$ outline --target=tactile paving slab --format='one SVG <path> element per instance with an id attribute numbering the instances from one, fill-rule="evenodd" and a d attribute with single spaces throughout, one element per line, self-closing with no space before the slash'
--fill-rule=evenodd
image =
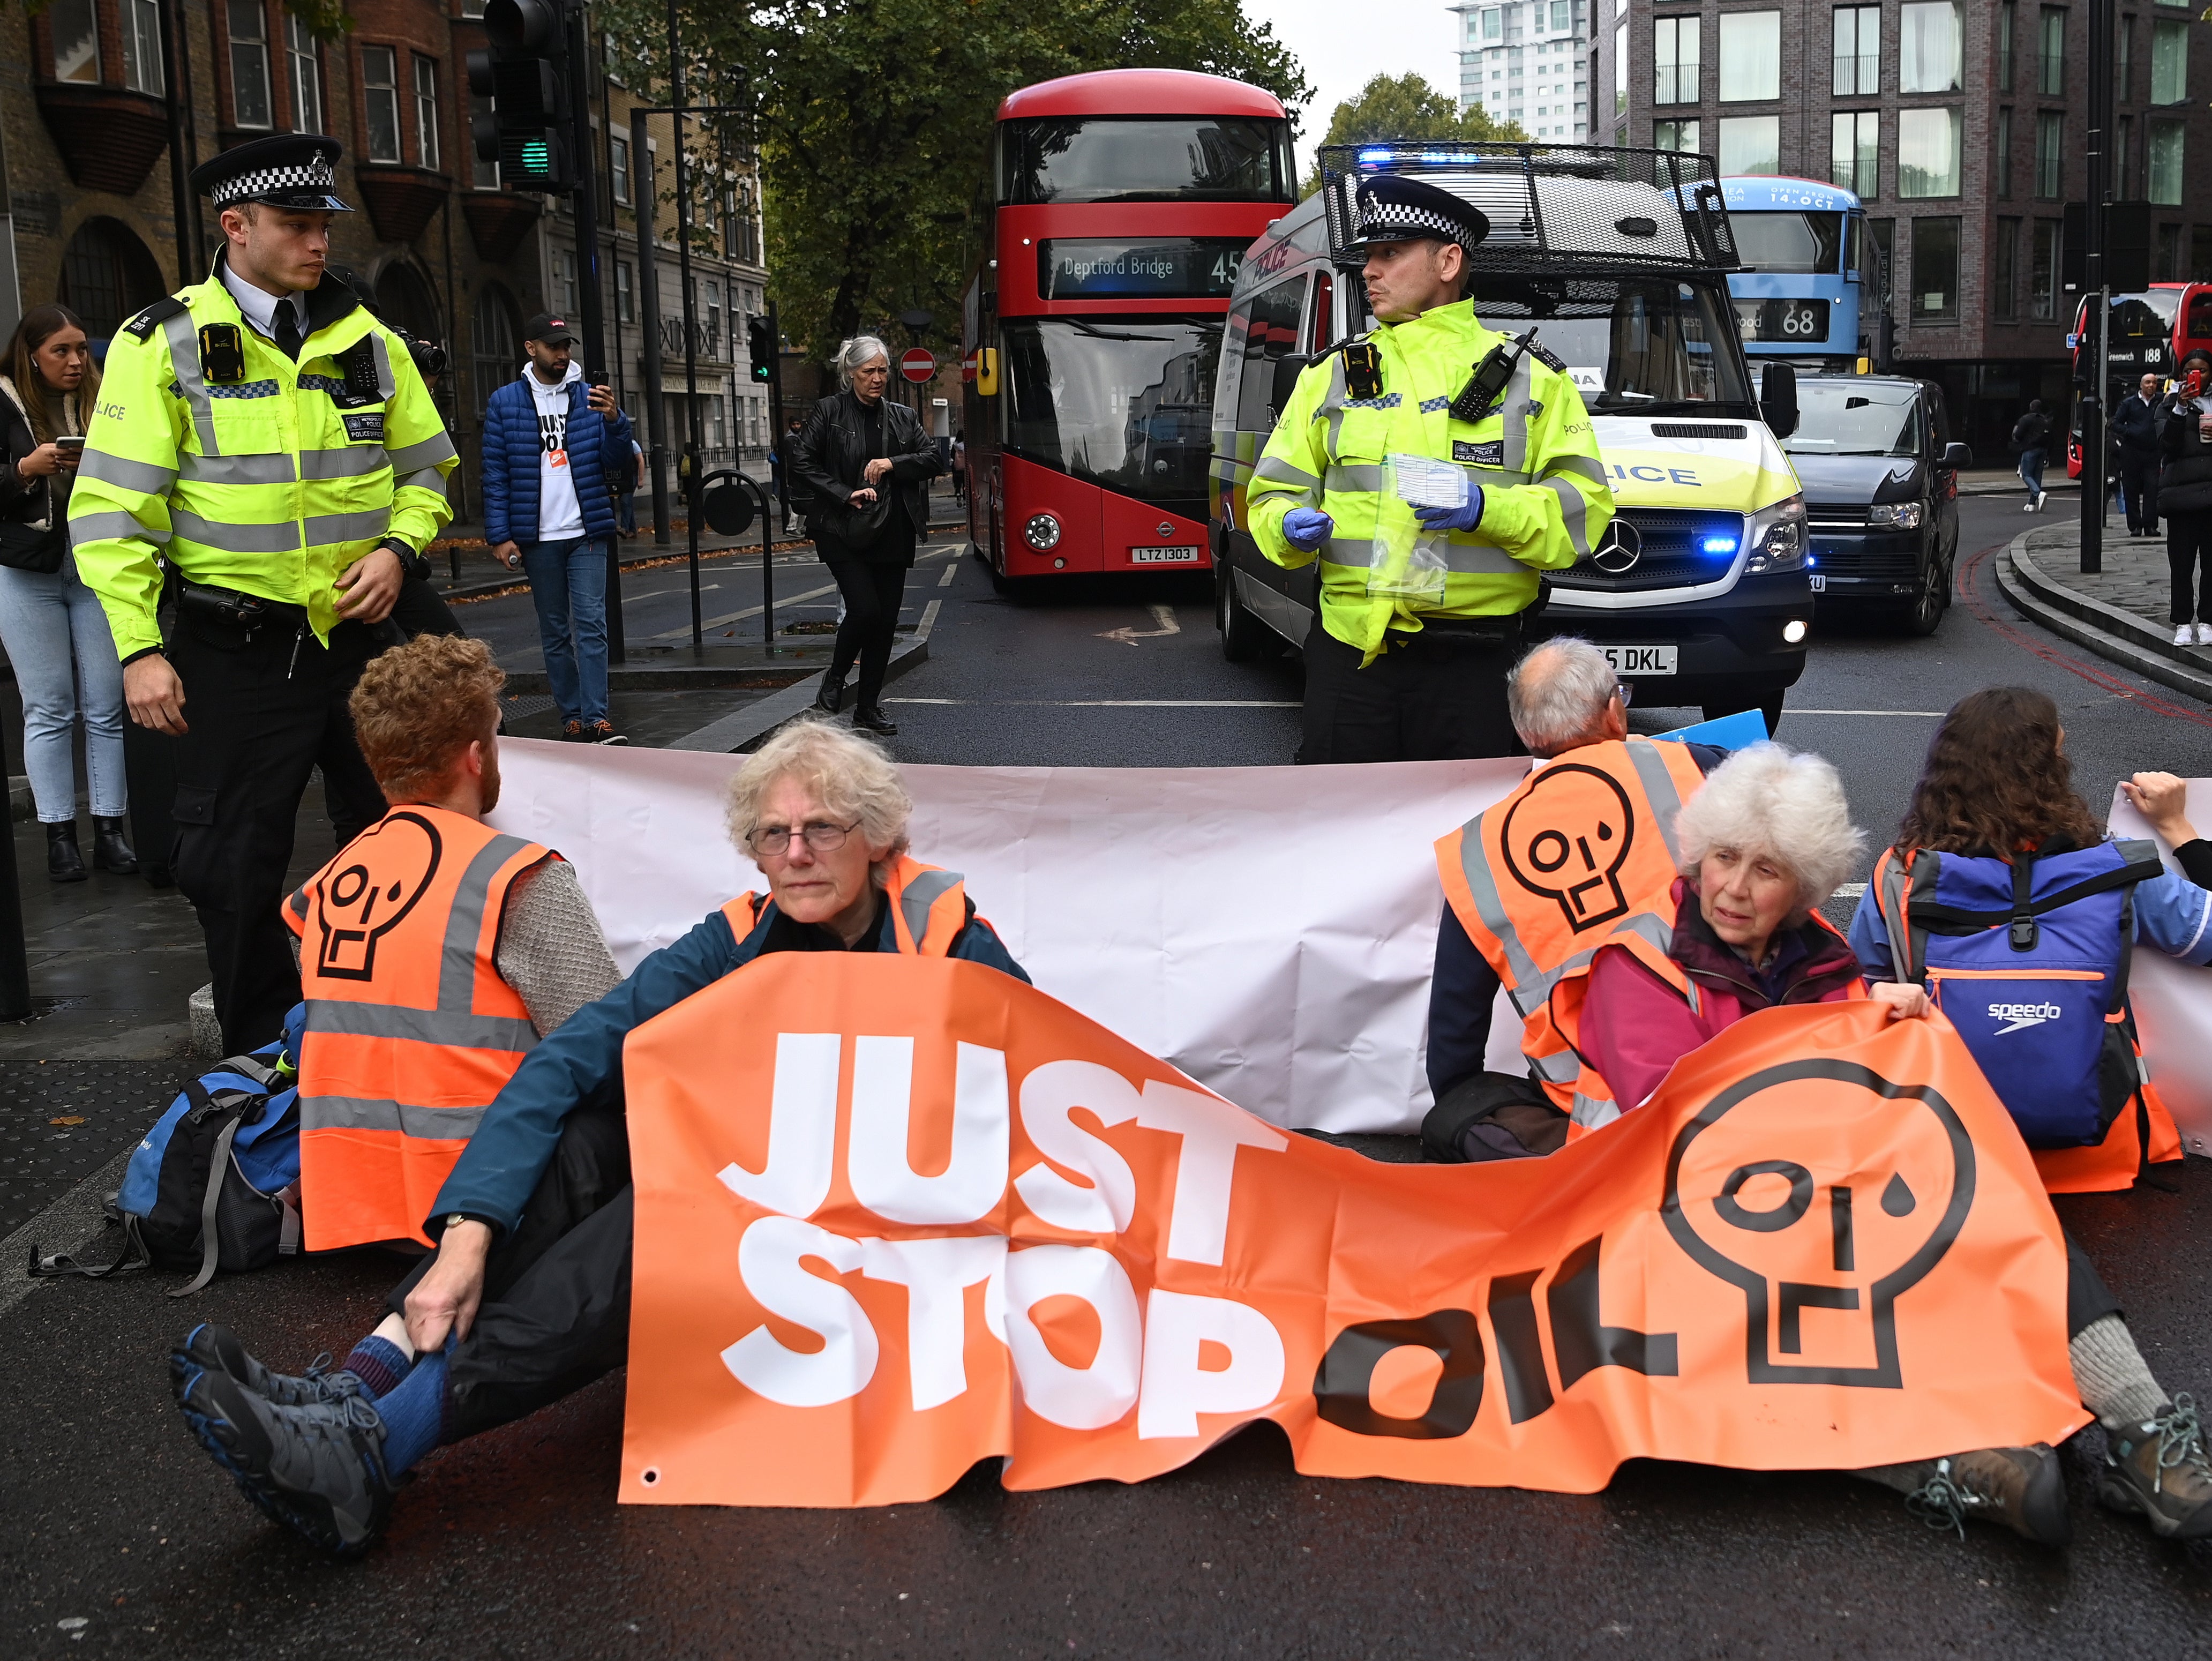
<path id="1" fill-rule="evenodd" d="M 74 1061 L 0 1061 L 0 1238 L 12 1232 L 142 1136 L 190 1077 L 188 1062 L 173 1060 L 151 1062 Z"/>

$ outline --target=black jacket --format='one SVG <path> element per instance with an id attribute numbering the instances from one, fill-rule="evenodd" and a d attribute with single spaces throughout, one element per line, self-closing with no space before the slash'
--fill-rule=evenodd
<path id="1" fill-rule="evenodd" d="M 2124 456 L 2133 461 L 2155 463 L 2160 453 L 2160 414 L 2159 407 L 2144 400 L 2139 392 L 2131 394 L 2116 407 L 2111 419 L 2111 433 L 2116 445 Z"/>
<path id="2" fill-rule="evenodd" d="M 865 437 L 861 405 L 848 390 L 820 401 L 789 448 L 788 466 L 800 494 L 809 526 L 823 553 L 863 553 L 881 536 L 885 514 L 847 505 L 853 492 L 861 488 L 866 463 L 880 456 L 892 460 L 890 506 L 905 511 L 919 540 L 928 526 L 926 482 L 939 472 L 939 453 L 914 411 L 887 398 L 881 401 L 883 443 L 873 454 Z"/>
<path id="3" fill-rule="evenodd" d="M 24 478 L 15 472 L 13 464 L 28 456 L 40 444 L 15 399 L 0 391 L 0 449 L 4 449 L 5 465 L 0 465 L 0 519 L 33 524 L 47 520 L 52 514 L 66 515 L 72 475 L 64 472 L 43 478 Z"/>
<path id="4" fill-rule="evenodd" d="M 2187 401 L 2176 398 L 2163 406 L 2161 417 L 2161 452 L 2166 458 L 2160 484 L 2160 508 L 2161 514 L 2197 513 L 2212 510 L 2212 447 L 2198 434 L 2197 414 L 2200 405 L 2212 409 L 2212 400 Z"/>

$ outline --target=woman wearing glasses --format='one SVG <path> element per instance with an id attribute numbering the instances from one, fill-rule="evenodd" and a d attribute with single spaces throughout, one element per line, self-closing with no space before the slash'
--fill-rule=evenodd
<path id="1" fill-rule="evenodd" d="M 340 1372 L 275 1374 L 248 1355 L 228 1329 L 201 1325 L 172 1356 L 173 1380 L 192 1429 L 258 1506 L 331 1551 L 356 1555 L 380 1532 L 402 1475 L 433 1449 L 536 1411 L 624 1363 L 629 1322 L 632 1194 L 621 1093 L 623 1045 L 630 1031 L 764 953 L 787 951 L 880 952 L 960 958 L 1028 978 L 967 897 L 959 875 L 921 864 L 907 853 L 911 804 L 892 763 L 869 740 L 819 718 L 787 726 L 749 760 L 730 788 L 731 836 L 766 876 L 769 891 L 732 900 L 539 1042 L 490 1105 L 438 1197 L 426 1231 L 441 1244 L 391 1294 L 383 1323 L 352 1348 Z"/>

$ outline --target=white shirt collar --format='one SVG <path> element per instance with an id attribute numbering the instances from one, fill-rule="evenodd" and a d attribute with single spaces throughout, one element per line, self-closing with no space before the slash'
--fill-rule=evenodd
<path id="1" fill-rule="evenodd" d="M 223 283 L 247 322 L 258 332 L 273 342 L 276 307 L 283 302 L 293 306 L 295 319 L 303 338 L 307 332 L 304 304 L 301 295 L 278 297 L 242 280 L 224 262 L 221 272 Z"/>

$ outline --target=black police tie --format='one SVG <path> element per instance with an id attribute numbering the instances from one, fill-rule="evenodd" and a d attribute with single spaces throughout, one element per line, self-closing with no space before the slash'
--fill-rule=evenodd
<path id="1" fill-rule="evenodd" d="M 289 298 L 280 301 L 276 307 L 273 336 L 274 344 L 289 360 L 297 361 L 302 344 L 302 338 L 297 325 L 295 309 Z"/>

